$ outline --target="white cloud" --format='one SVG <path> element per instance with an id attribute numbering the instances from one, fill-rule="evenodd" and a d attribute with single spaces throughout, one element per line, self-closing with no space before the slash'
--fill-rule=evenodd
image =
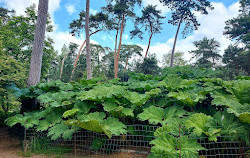
<path id="1" fill-rule="evenodd" d="M 70 42 L 71 42 L 81 45 L 83 43 L 83 39 L 78 39 L 67 32 L 51 32 L 46 34 L 53 39 L 55 43 L 54 46 L 55 50 L 57 50 L 60 54 L 61 49 L 64 44 L 68 46 Z"/>
<path id="2" fill-rule="evenodd" d="M 192 35 L 189 36 L 185 39 L 179 39 L 177 43 L 176 50 L 182 51 L 185 53 L 185 57 L 190 60 L 191 54 L 187 52 L 189 51 L 196 48 L 193 46 L 193 42 L 199 40 L 201 40 L 203 37 L 214 38 L 221 44 L 220 50 L 220 54 L 222 55 L 224 51 L 231 42 L 228 38 L 223 35 L 225 25 L 225 21 L 232 18 L 232 17 L 236 17 L 238 14 L 239 7 L 239 3 L 238 2 L 231 5 L 230 7 L 226 8 L 223 3 L 218 3 L 212 2 L 213 7 L 214 5 L 214 10 L 210 11 L 208 15 L 202 15 L 198 14 L 197 19 L 200 23 L 201 24 L 198 30 L 195 30 Z M 172 43 L 173 39 L 171 39 L 167 42 L 172 45 Z"/>
<path id="3" fill-rule="evenodd" d="M 61 48 L 62 48 L 64 44 L 68 46 L 69 46 L 70 42 L 72 42 L 78 44 L 80 46 L 81 46 L 85 39 L 84 37 L 78 38 L 77 38 L 74 36 L 73 36 L 67 32 L 64 32 L 59 31 L 55 32 L 51 32 L 46 34 L 51 37 L 54 41 L 55 42 L 54 46 L 55 50 L 56 50 L 60 53 L 59 54 L 61 53 Z M 90 40 L 90 42 L 94 44 L 98 44 L 99 43 L 93 40 Z"/>
<path id="4" fill-rule="evenodd" d="M 94 14 L 93 15 L 97 14 L 98 11 L 91 8 L 90 9 L 90 14 Z"/>
<path id="5" fill-rule="evenodd" d="M 188 52 L 194 49 L 193 42 L 199 40 L 201 40 L 203 37 L 214 38 L 221 44 L 220 50 L 220 54 L 222 55 L 224 51 L 231 42 L 228 38 L 223 35 L 223 33 L 225 25 L 225 21 L 232 18 L 237 16 L 238 14 L 239 4 L 238 2 L 233 4 L 227 8 L 225 7 L 223 3 L 217 3 L 213 2 L 212 5 L 214 6 L 214 10 L 210 11 L 208 15 L 203 15 L 197 14 L 197 19 L 201 25 L 200 25 L 199 29 L 194 31 L 193 34 L 184 39 L 178 39 L 176 47 L 176 51 L 180 51 L 184 52 L 184 57 L 186 60 L 190 60 L 192 54 L 188 53 Z M 165 42 L 166 43 L 157 43 L 150 47 L 150 52 L 155 53 L 156 53 L 159 60 L 161 61 L 162 57 L 163 54 L 168 53 L 171 49 L 173 45 L 174 39 L 174 37 Z M 145 53 L 146 48 L 145 44 L 144 46 L 143 44 L 144 51 Z"/>
<path id="6" fill-rule="evenodd" d="M 157 8 L 159 10 L 161 10 L 163 15 L 170 11 L 171 10 L 167 8 L 169 7 L 164 6 L 163 3 L 162 3 L 158 0 L 142 0 L 142 3 L 144 7 L 148 6 L 149 5 L 155 5 L 153 6 L 157 5 L 156 9 Z"/>
<path id="7" fill-rule="evenodd" d="M 75 12 L 76 12 L 75 7 L 75 6 L 71 4 L 67 4 L 66 6 L 65 4 L 65 7 L 68 13 L 71 15 Z"/>
<path id="8" fill-rule="evenodd" d="M 34 4 L 36 5 L 36 9 L 38 9 L 38 0 L 0 0 L 0 2 L 4 3 L 8 9 L 13 9 L 15 10 L 17 15 L 24 15 L 25 13 L 26 8 Z M 58 9 L 60 8 L 60 4 L 61 0 L 49 0 L 49 6 L 48 11 L 51 16 L 52 21 L 52 25 L 54 25 L 54 29 L 55 31 L 58 27 L 54 22 L 54 12 Z"/>
<path id="9" fill-rule="evenodd" d="M 155 44 L 150 46 L 149 53 L 150 54 L 156 54 L 157 57 L 160 62 L 162 59 L 163 54 L 164 54 L 168 53 L 171 49 L 171 48 L 168 44 L 164 43 L 157 43 Z M 138 44 L 139 46 L 143 48 L 143 56 L 145 55 L 147 47 L 148 47 L 148 45 L 144 45 Z"/>
<path id="10" fill-rule="evenodd" d="M 0 2 L 2 2 L 6 4 L 7 8 L 12 9 L 14 9 L 16 11 L 17 15 L 24 14 L 25 9 L 32 4 L 36 4 L 37 7 L 38 5 L 38 1 L 36 0 L 0 0 Z"/>
<path id="11" fill-rule="evenodd" d="M 14 9 L 15 10 L 17 15 L 23 14 L 26 12 L 24 12 L 26 8 L 30 6 L 31 4 L 35 4 L 37 7 L 38 9 L 38 2 L 40 1 L 36 0 L 0 0 L 0 2 L 2 2 L 6 4 L 7 8 L 12 9 Z M 49 13 L 52 14 L 60 7 L 60 4 L 61 0 L 50 0 L 49 3 Z"/>
<path id="12" fill-rule="evenodd" d="M 53 14 L 52 15 L 53 17 L 54 12 L 60 8 L 60 4 L 61 0 L 49 0 L 49 13 Z"/>
<path id="13" fill-rule="evenodd" d="M 49 3 L 49 12 L 51 16 L 52 20 L 52 25 L 54 25 L 54 32 L 46 33 L 47 36 L 51 37 L 54 41 L 55 42 L 54 47 L 60 54 L 61 50 L 61 49 L 64 44 L 69 45 L 70 42 L 73 42 L 80 45 L 82 44 L 85 38 L 83 37 L 82 37 L 79 39 L 78 39 L 67 32 L 58 31 L 57 26 L 58 28 L 58 25 L 54 23 L 54 12 L 60 8 L 60 4 L 61 0 L 50 0 Z M 20 15 L 25 13 L 24 10 L 32 4 L 35 4 L 37 7 L 38 9 L 38 0 L 0 0 L 0 2 L 2 2 L 6 4 L 7 8 L 15 10 L 17 15 Z M 74 10 L 74 5 L 73 8 L 69 5 L 69 12 L 75 11 Z M 90 42 L 95 44 L 99 44 L 96 41 L 92 40 Z"/>
<path id="14" fill-rule="evenodd" d="M 129 39 L 129 35 L 126 34 L 123 36 L 125 41 L 127 41 Z"/>

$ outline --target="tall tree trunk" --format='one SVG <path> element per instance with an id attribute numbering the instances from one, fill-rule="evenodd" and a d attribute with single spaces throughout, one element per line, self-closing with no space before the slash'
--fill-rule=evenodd
<path id="1" fill-rule="evenodd" d="M 147 55 L 150 47 L 151 41 L 153 35 L 152 24 L 150 19 L 148 16 L 148 20 L 150 25 L 150 30 L 151 34 L 149 40 L 148 45 L 145 55 L 144 59 L 145 58 L 147 58 Z"/>
<path id="2" fill-rule="evenodd" d="M 8 92 L 7 88 L 5 88 L 6 92 L 6 106 L 5 115 L 6 117 L 9 110 L 10 107 L 9 103 Z"/>
<path id="3" fill-rule="evenodd" d="M 74 61 L 74 66 L 72 71 L 71 78 L 72 80 L 77 64 L 77 63 L 79 59 L 81 53 L 86 42 L 86 39 L 85 39 L 80 48 L 77 55 L 75 62 Z M 98 30 L 94 32 L 89 35 L 90 38 L 93 34 L 94 34 L 102 30 Z"/>
<path id="4" fill-rule="evenodd" d="M 47 19 L 48 5 L 48 0 L 39 0 L 38 13 L 37 21 L 34 39 L 31 57 L 29 75 L 27 84 L 27 88 L 28 87 L 35 85 L 39 82 L 40 82 L 41 71 L 43 52 L 43 47 L 45 36 L 45 32 Z"/>
<path id="5" fill-rule="evenodd" d="M 115 45 L 114 59 L 114 74 L 115 74 L 117 70 L 116 70 L 117 56 L 117 43 L 118 39 L 119 29 L 117 28 L 116 36 Z"/>
<path id="6" fill-rule="evenodd" d="M 86 48 L 87 64 L 87 78 L 88 80 L 92 78 L 91 65 L 91 61 L 90 46 L 89 27 L 89 5 L 90 1 L 89 3 L 90 0 L 86 0 L 86 15 L 85 19 L 86 19 L 85 25 L 86 41 Z"/>
<path id="7" fill-rule="evenodd" d="M 144 58 L 147 58 L 147 56 L 150 46 L 153 33 L 152 35 L 151 33 L 149 40 L 148 45 Z"/>
<path id="8" fill-rule="evenodd" d="M 125 16 L 123 13 L 122 20 L 121 29 L 120 34 L 120 38 L 119 45 L 117 53 L 116 65 L 114 66 L 116 66 L 115 71 L 115 78 L 119 77 L 118 76 L 118 68 L 119 58 L 121 47 L 122 40 L 123 30 L 124 24 Z"/>
<path id="9" fill-rule="evenodd" d="M 68 51 L 67 55 L 66 53 L 62 60 L 61 67 L 60 76 L 60 80 L 62 77 L 63 69 L 65 60 L 67 57 L 69 53 Z"/>
<path id="10" fill-rule="evenodd" d="M 170 67 L 173 67 L 174 57 L 175 49 L 177 41 L 178 35 L 180 28 L 183 18 L 182 16 L 178 25 L 177 31 L 175 37 L 174 43 L 172 51 L 171 58 Z"/>
<path id="11" fill-rule="evenodd" d="M 126 71 L 128 63 L 128 57 L 127 57 L 125 66 L 124 70 Z"/>

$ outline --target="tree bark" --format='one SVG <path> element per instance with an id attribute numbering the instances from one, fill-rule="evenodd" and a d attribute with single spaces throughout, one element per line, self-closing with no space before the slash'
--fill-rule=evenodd
<path id="1" fill-rule="evenodd" d="M 66 53 L 62 60 L 61 68 L 60 75 L 60 80 L 62 77 L 63 70 L 65 59 L 66 59 L 68 54 L 70 53 L 68 51 L 67 55 Z"/>
<path id="2" fill-rule="evenodd" d="M 154 34 L 151 34 L 149 40 L 148 45 L 145 55 L 144 59 L 145 58 L 147 58 L 147 55 L 150 47 L 152 36 Z"/>
<path id="3" fill-rule="evenodd" d="M 119 77 L 118 76 L 118 68 L 119 58 L 121 47 L 122 40 L 123 30 L 124 24 L 125 16 L 123 13 L 122 20 L 121 29 L 120 34 L 120 38 L 119 45 L 117 53 L 116 65 L 114 66 L 116 66 L 115 71 L 115 78 Z"/>
<path id="4" fill-rule="evenodd" d="M 150 30 L 151 34 L 149 40 L 148 45 L 145 55 L 144 59 L 145 58 L 147 58 L 147 55 L 150 47 L 151 41 L 153 35 L 152 24 L 149 17 L 148 16 L 148 20 L 150 25 Z"/>
<path id="5" fill-rule="evenodd" d="M 128 57 L 127 57 L 125 66 L 124 70 L 126 71 L 128 63 Z"/>
<path id="6" fill-rule="evenodd" d="M 41 71 L 43 52 L 43 47 L 45 36 L 45 32 L 47 19 L 48 5 L 48 0 L 39 0 L 38 10 L 38 14 L 36 27 L 33 45 L 31 57 L 29 75 L 27 84 L 27 88 L 28 87 L 35 85 L 39 82 L 40 82 Z"/>
<path id="7" fill-rule="evenodd" d="M 86 39 L 85 39 L 80 48 L 77 55 L 76 59 L 74 63 L 74 66 L 72 71 L 71 78 L 72 80 L 77 64 L 77 63 L 79 59 L 81 53 L 86 42 Z M 98 30 L 94 32 L 89 35 L 89 37 L 98 32 L 102 30 Z"/>
<path id="8" fill-rule="evenodd" d="M 9 104 L 8 91 L 6 87 L 6 98 L 7 102 L 6 100 L 6 107 L 5 114 L 7 117 L 7 114 L 9 110 L 10 106 Z"/>
<path id="9" fill-rule="evenodd" d="M 118 38 L 119 30 L 117 27 L 116 39 L 115 42 L 115 46 L 114 59 L 114 75 L 116 71 L 117 54 L 117 42 Z"/>
<path id="10" fill-rule="evenodd" d="M 89 5 L 90 1 L 89 3 L 90 0 L 86 0 L 86 15 L 85 19 L 86 19 L 85 25 L 86 41 L 86 48 L 87 64 L 87 78 L 88 80 L 92 78 L 91 65 L 91 61 L 90 46 L 90 41 L 89 37 L 90 39 L 89 32 Z"/>
<path id="11" fill-rule="evenodd" d="M 178 35 L 180 28 L 183 18 L 182 16 L 178 25 L 177 31 L 175 37 L 174 43 L 171 56 L 170 67 L 173 67 L 174 57 L 175 49 L 177 41 Z"/>

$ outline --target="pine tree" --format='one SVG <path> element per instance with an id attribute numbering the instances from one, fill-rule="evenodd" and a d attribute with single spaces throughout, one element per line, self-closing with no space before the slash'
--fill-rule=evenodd
<path id="1" fill-rule="evenodd" d="M 208 14 L 207 8 L 208 9 L 213 9 L 212 5 L 211 4 L 208 0 L 159 0 L 167 6 L 173 11 L 171 17 L 172 17 L 169 21 L 170 24 L 176 25 L 178 26 L 177 29 L 174 41 L 171 58 L 170 67 L 172 67 L 173 66 L 175 49 L 179 32 L 182 23 L 185 23 L 185 26 L 183 32 L 182 32 L 184 36 L 189 32 L 193 30 L 197 30 L 199 25 L 200 25 L 198 22 L 194 13 L 194 11 L 199 12 L 202 14 Z"/>
<path id="2" fill-rule="evenodd" d="M 219 51 L 218 48 L 220 47 L 220 43 L 213 38 L 214 39 L 209 39 L 205 37 L 201 40 L 193 42 L 195 46 L 198 49 L 190 51 L 191 54 L 193 54 L 193 57 L 191 58 L 195 58 L 198 60 L 195 62 L 195 66 L 196 65 L 203 68 L 208 68 L 215 67 L 217 63 L 217 61 L 222 57 L 219 55 Z"/>
<path id="3" fill-rule="evenodd" d="M 48 4 L 48 0 L 39 0 L 38 13 L 36 28 L 33 46 L 30 64 L 30 68 L 28 80 L 27 84 L 28 88 L 30 86 L 36 85 L 39 81 L 40 82 L 41 71 L 42 63 L 43 51 L 43 47 L 45 36 L 45 31 L 47 20 Z"/>

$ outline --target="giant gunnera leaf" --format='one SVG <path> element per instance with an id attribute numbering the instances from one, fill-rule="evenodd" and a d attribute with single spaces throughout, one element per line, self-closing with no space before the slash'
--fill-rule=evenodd
<path id="1" fill-rule="evenodd" d="M 131 92 L 127 91 L 123 93 L 123 97 L 130 101 L 132 104 L 139 106 L 141 106 L 147 102 L 151 97 L 149 94 L 140 94 L 136 92 Z"/>
<path id="2" fill-rule="evenodd" d="M 246 97 L 242 96 L 240 98 L 240 92 L 237 92 L 237 95 L 231 94 L 225 93 L 227 92 L 220 91 L 216 91 L 212 93 L 212 97 L 214 98 L 212 102 L 212 104 L 214 104 L 218 106 L 226 106 L 227 108 L 227 112 L 230 113 L 231 113 L 240 118 L 241 121 L 244 122 L 249 123 L 250 117 L 249 112 L 250 114 L 250 104 L 247 102 L 244 101 L 247 100 Z M 243 98 L 245 99 L 242 99 Z M 240 100 L 241 99 L 243 100 Z"/>
<path id="3" fill-rule="evenodd" d="M 217 141 L 217 136 L 221 135 L 220 134 L 221 129 L 214 128 L 212 127 L 213 119 L 211 116 L 208 116 L 202 113 L 198 113 L 191 115 L 190 118 L 185 121 L 184 122 L 185 127 L 189 129 L 194 129 L 191 131 L 193 131 L 191 135 L 194 137 L 199 137 L 203 134 L 206 134 L 209 138 L 210 141 Z"/>
<path id="4" fill-rule="evenodd" d="M 74 133 L 80 128 L 76 127 L 73 126 L 73 127 L 68 126 L 62 122 L 60 122 L 49 129 L 48 136 L 51 136 L 51 139 L 54 140 L 55 140 L 61 137 L 65 140 L 70 139 L 68 140 L 72 139 L 73 132 Z"/>
<path id="5" fill-rule="evenodd" d="M 151 157 L 158 157 L 177 158 L 181 157 L 186 158 L 198 158 L 198 151 L 201 150 L 205 150 L 205 148 L 201 147 L 201 146 L 195 139 L 191 139 L 187 137 L 189 136 L 176 137 L 171 135 L 167 132 L 161 131 L 163 132 L 157 132 L 156 137 L 157 138 L 153 140 L 149 143 L 153 145 L 154 145 L 151 149 Z"/>
<path id="6" fill-rule="evenodd" d="M 242 121 L 242 122 L 250 124 L 250 113 L 248 112 L 243 112 L 245 113 L 241 113 L 239 116 L 240 121 Z"/>
<path id="7" fill-rule="evenodd" d="M 103 103 L 103 109 L 108 112 L 112 114 L 113 116 L 122 117 L 127 116 L 131 116 L 133 117 L 134 115 L 133 111 L 135 110 L 132 107 L 128 108 L 118 105 L 116 102 L 107 101 Z"/>
<path id="8" fill-rule="evenodd" d="M 7 125 L 11 127 L 15 125 L 16 124 L 20 123 L 21 125 L 22 126 L 28 129 L 34 127 L 34 126 L 39 124 L 39 120 L 42 116 L 43 117 L 42 113 L 36 112 L 32 112 L 28 113 L 24 113 L 24 115 L 20 114 L 15 115 L 11 117 L 10 117 L 5 121 Z"/>
<path id="9" fill-rule="evenodd" d="M 144 111 L 138 115 L 138 118 L 143 121 L 148 120 L 150 124 L 151 124 L 155 125 L 159 123 L 163 125 L 167 123 L 172 119 L 176 118 L 181 117 L 185 114 L 186 114 L 186 112 L 183 108 L 178 106 L 168 107 L 164 109 L 159 107 L 154 106 L 150 106 L 149 108 L 144 109 Z"/>
<path id="10" fill-rule="evenodd" d="M 225 111 L 221 112 L 220 110 L 213 115 L 214 119 L 214 120 L 218 126 L 221 126 L 221 135 L 226 137 L 223 136 L 223 140 L 229 140 L 234 141 L 243 140 L 249 144 L 249 131 L 244 127 L 242 123 L 239 122 L 237 117 L 232 114 L 228 113 Z M 226 136 L 231 136 L 229 137 Z"/>
<path id="11" fill-rule="evenodd" d="M 82 115 L 76 119 L 71 119 L 66 121 L 65 123 L 68 125 L 76 126 L 81 128 L 86 129 L 90 131 L 93 131 L 101 133 L 104 132 L 110 139 L 112 136 L 113 135 L 117 135 L 124 134 L 127 132 L 126 129 L 126 125 L 125 125 L 116 118 L 110 117 L 109 116 L 106 120 L 105 117 L 106 117 L 105 113 L 94 112 L 96 113 L 91 113 L 87 115 Z"/>
<path id="12" fill-rule="evenodd" d="M 172 92 L 168 93 L 168 96 L 176 99 L 187 105 L 191 106 L 192 107 L 196 106 L 197 103 L 200 102 L 206 98 L 205 95 L 199 93 L 195 91 L 190 90 L 186 90 L 184 91 Z"/>
<path id="13" fill-rule="evenodd" d="M 113 85 L 109 86 L 99 85 L 100 86 L 96 86 L 92 89 L 88 91 L 83 91 L 85 92 L 80 93 L 78 99 L 83 100 L 100 101 L 104 101 L 106 99 L 113 98 L 114 96 L 118 96 L 122 94 L 126 89 L 126 87 L 125 86 Z"/>
<path id="14" fill-rule="evenodd" d="M 72 97 L 75 96 L 75 93 L 73 92 L 60 91 L 60 92 L 53 93 L 49 92 L 39 96 L 38 98 L 39 102 L 47 106 L 52 107 L 58 107 L 66 105 L 68 105 L 72 104 Z"/>

